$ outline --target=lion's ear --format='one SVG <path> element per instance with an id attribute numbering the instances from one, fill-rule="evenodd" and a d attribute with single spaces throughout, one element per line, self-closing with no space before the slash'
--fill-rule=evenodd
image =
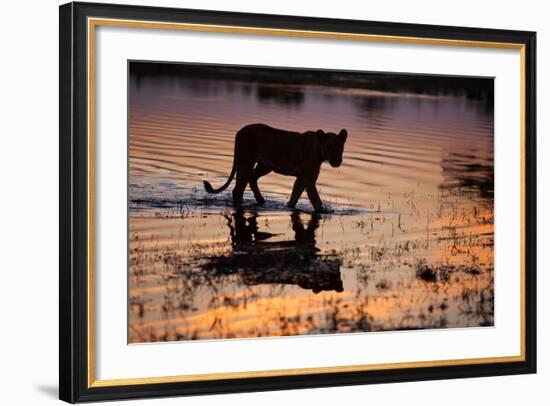
<path id="1" fill-rule="evenodd" d="M 316 132 L 316 135 L 319 141 L 323 141 L 326 137 L 326 135 L 324 131 L 320 129 L 319 128 Z"/>
<path id="2" fill-rule="evenodd" d="M 340 137 L 344 140 L 342 141 L 346 141 L 347 137 L 348 134 L 346 129 L 342 129 L 338 135 Z"/>

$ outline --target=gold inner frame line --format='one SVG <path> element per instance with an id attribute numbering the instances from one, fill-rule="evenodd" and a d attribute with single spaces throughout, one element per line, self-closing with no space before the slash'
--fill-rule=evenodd
<path id="1" fill-rule="evenodd" d="M 201 24 L 177 23 L 101 18 L 87 18 L 87 36 L 88 130 L 88 227 L 87 300 L 88 328 L 88 388 L 146 384 L 209 381 L 223 379 L 237 379 L 263 377 L 272 377 L 386 370 L 402 368 L 413 368 L 485 364 L 525 361 L 526 352 L 525 345 L 525 117 L 525 44 L 512 43 L 462 40 L 333 32 Z M 94 243 L 95 149 L 95 30 L 96 26 L 124 27 L 203 32 L 230 33 L 236 34 L 363 41 L 441 46 L 475 47 L 520 50 L 521 88 L 520 116 L 521 160 L 521 234 L 520 307 L 520 333 L 521 347 L 519 355 L 510 356 L 392 363 L 305 368 L 199 374 L 154 377 L 95 380 L 95 313 Z"/>

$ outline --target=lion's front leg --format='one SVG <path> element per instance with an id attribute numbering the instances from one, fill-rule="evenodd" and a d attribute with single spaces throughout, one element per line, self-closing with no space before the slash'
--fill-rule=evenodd
<path id="1" fill-rule="evenodd" d="M 305 188 L 305 184 L 303 180 L 299 177 L 297 177 L 295 181 L 290 199 L 287 204 L 288 207 L 293 208 L 294 208 L 298 201 Z"/>
<path id="2" fill-rule="evenodd" d="M 317 213 L 323 213 L 327 212 L 320 197 L 315 184 L 315 180 L 306 179 L 305 184 L 306 190 L 308 197 L 314 208 Z"/>

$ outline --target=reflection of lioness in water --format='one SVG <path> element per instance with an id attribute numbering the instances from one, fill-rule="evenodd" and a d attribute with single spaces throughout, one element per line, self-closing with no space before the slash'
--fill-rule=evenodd
<path id="1" fill-rule="evenodd" d="M 334 133 L 326 133 L 321 130 L 300 133 L 276 129 L 263 124 L 252 124 L 244 127 L 236 133 L 233 167 L 229 178 L 223 186 L 214 190 L 209 182 L 204 181 L 204 187 L 208 193 L 219 193 L 227 188 L 236 174 L 237 178 L 233 192 L 233 201 L 235 205 L 241 205 L 245 187 L 249 184 L 258 203 L 264 203 L 264 199 L 261 194 L 257 183 L 259 178 L 273 171 L 280 174 L 296 177 L 290 200 L 287 205 L 293 209 L 305 188 L 309 199 L 317 212 L 326 212 L 315 185 L 322 162 L 327 161 L 335 168 L 341 165 L 344 146 L 347 136 L 347 131 L 343 128 L 338 135 Z"/>

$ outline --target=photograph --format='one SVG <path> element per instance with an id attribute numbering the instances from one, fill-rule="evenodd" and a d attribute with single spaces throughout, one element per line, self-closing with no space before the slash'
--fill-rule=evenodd
<path id="1" fill-rule="evenodd" d="M 389 72 L 351 71 L 291 67 L 255 66 L 128 60 L 128 261 L 128 344 L 200 340 L 211 340 L 431 329 L 481 328 L 494 326 L 494 77 L 485 77 Z"/>

